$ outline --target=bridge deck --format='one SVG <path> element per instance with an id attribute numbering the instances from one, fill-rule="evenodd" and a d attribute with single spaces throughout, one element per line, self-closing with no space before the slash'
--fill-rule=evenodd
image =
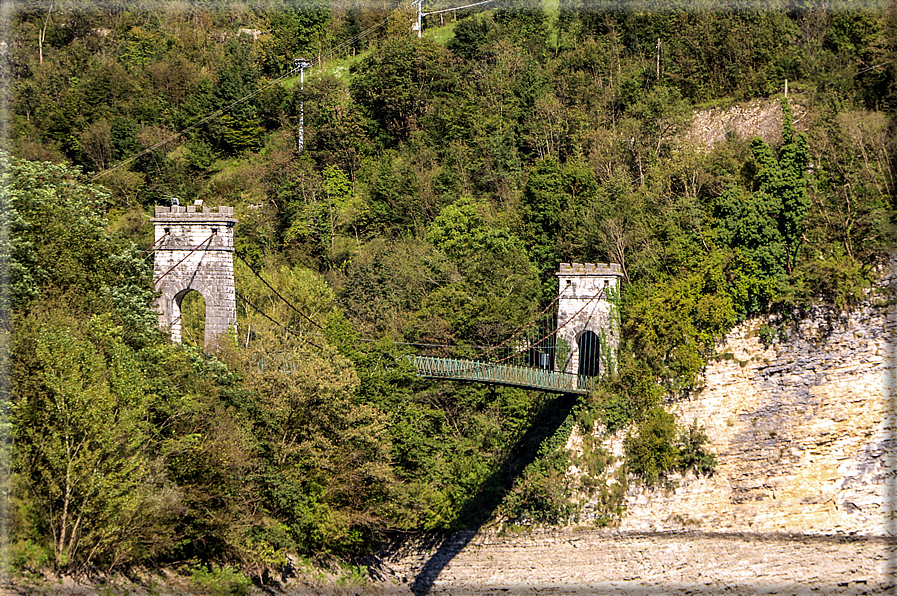
<path id="1" fill-rule="evenodd" d="M 552 392 L 565 393 L 586 394 L 597 384 L 597 378 L 558 372 L 543 369 L 512 365 L 483 363 L 471 360 L 420 356 L 407 356 L 422 377 L 426 377 L 483 382 L 522 387 Z"/>

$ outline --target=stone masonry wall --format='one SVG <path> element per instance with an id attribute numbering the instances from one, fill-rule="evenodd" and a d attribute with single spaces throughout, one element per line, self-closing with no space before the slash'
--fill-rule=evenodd
<path id="1" fill-rule="evenodd" d="M 558 340 L 563 339 L 571 351 L 565 362 L 557 362 L 557 369 L 566 372 L 575 374 L 579 371 L 580 357 L 578 339 L 584 331 L 591 331 L 600 337 L 603 333 L 607 343 L 606 347 L 614 354 L 618 344 L 618 332 L 612 312 L 613 306 L 608 299 L 609 293 L 615 291 L 618 286 L 622 271 L 619 264 L 561 263 L 557 276 L 559 280 L 559 294 L 557 318 Z M 600 372 L 604 373 L 604 363 L 600 363 Z M 603 354 L 604 360 L 609 355 Z"/>

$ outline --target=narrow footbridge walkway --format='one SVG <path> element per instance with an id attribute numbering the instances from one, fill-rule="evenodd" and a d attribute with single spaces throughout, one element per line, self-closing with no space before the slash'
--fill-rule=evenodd
<path id="1" fill-rule="evenodd" d="M 558 339 L 558 332 L 570 325 L 593 303 L 605 298 L 603 288 L 589 293 L 577 300 L 573 307 L 567 307 L 561 321 L 558 303 L 564 295 L 563 291 L 534 318 L 501 343 L 488 348 L 480 346 L 457 346 L 437 344 L 416 344 L 420 347 L 433 346 L 437 353 L 411 355 L 405 356 L 422 377 L 513 386 L 556 393 L 587 394 L 596 388 L 599 381 L 599 347 L 595 333 L 589 333 L 596 341 L 578 341 L 574 347 L 565 339 Z M 471 359 L 471 349 L 483 350 Z M 583 325 L 587 324 L 591 314 L 587 312 Z M 570 362 L 575 353 L 576 359 Z"/>
<path id="2" fill-rule="evenodd" d="M 551 392 L 585 394 L 595 387 L 598 378 L 559 372 L 538 368 L 509 364 L 496 364 L 480 362 L 474 360 L 423 356 L 408 356 L 409 361 L 416 367 L 419 375 L 424 377 L 471 381 L 523 387 Z"/>

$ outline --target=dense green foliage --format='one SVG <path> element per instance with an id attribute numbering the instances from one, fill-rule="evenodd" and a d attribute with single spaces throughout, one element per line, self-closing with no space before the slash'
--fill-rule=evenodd
<path id="1" fill-rule="evenodd" d="M 446 44 L 409 34 L 407 6 L 392 14 L 344 3 L 310 2 L 304 7 L 273 1 L 225 6 L 195 1 L 169 10 L 112 3 L 94 11 L 77 11 L 62 3 L 24 6 L 13 16 L 9 49 L 0 56 L 12 81 L 11 154 L 1 156 L 4 286 L 3 333 L 11 333 L 12 389 L 4 404 L 15 424 L 11 506 L 13 560 L 20 566 L 112 566 L 138 562 L 184 564 L 198 585 L 213 582 L 247 588 L 224 564 L 282 565 L 285 552 L 356 554 L 390 531 L 474 527 L 490 520 L 552 522 L 576 513 L 564 444 L 573 425 L 626 432 L 627 472 L 647 482 L 665 481 L 673 471 L 713 472 L 703 429 L 674 419 L 661 405 L 692 391 L 719 338 L 745 316 L 777 311 L 789 318 L 818 298 L 848 307 L 861 299 L 885 250 L 893 246 L 897 172 L 897 11 L 783 6 L 737 10 L 647 9 L 638 12 L 563 0 L 555 12 L 503 2 L 459 17 Z M 431 382 L 416 377 L 404 358 L 411 342 L 458 346 L 471 353 L 502 341 L 546 306 L 557 290 L 553 273 L 561 262 L 620 262 L 626 279 L 618 303 L 623 341 L 612 374 L 583 402 L 519 389 Z M 155 329 L 147 215 L 171 196 L 236 208 L 237 290 L 243 298 L 237 334 L 213 356 L 192 345 L 173 345 Z M 759 97 L 782 106 L 782 132 L 751 140 L 727 133 L 710 148 L 682 142 L 696 110 Z M 587 487 L 613 522 L 625 483 Z M 297 75 L 281 78 L 300 55 L 319 61 L 300 87 Z M 582 456 L 589 469 L 604 470 L 611 462 L 597 447 Z M 273 296 L 251 271 L 260 272 L 302 315 Z M 201 319 L 185 320 L 185 336 L 201 337 Z M 185 303 L 185 319 L 202 308 Z M 778 97 L 787 78 L 789 98 Z"/>

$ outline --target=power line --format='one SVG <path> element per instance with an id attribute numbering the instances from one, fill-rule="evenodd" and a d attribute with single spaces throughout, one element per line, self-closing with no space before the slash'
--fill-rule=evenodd
<path id="1" fill-rule="evenodd" d="M 140 153 L 136 155 L 126 159 L 112 167 L 97 174 L 90 179 L 91 182 L 106 175 L 159 148 L 177 139 L 205 123 L 217 117 L 226 113 L 235 107 L 245 102 L 292 75 L 294 71 L 290 70 L 285 74 L 262 87 L 207 116 L 199 121 L 164 140 L 159 142 Z"/>
<path id="2" fill-rule="evenodd" d="M 496 0 L 485 0 L 480 2 L 479 2 L 458 7 L 449 8 L 441 10 L 436 11 L 424 12 L 421 13 L 422 16 L 428 16 L 442 13 L 455 11 L 476 6 L 490 3 Z"/>
<path id="3" fill-rule="evenodd" d="M 897 61 L 897 60 L 889 60 L 889 61 L 868 67 L 864 69 L 857 72 L 857 74 L 863 74 L 870 71 L 892 63 L 896 61 Z"/>
<path id="4" fill-rule="evenodd" d="M 389 22 L 389 17 L 381 22 L 354 36 L 345 41 L 341 44 L 331 49 L 329 54 L 331 57 L 338 52 L 352 45 L 352 43 L 368 35 L 375 30 L 385 25 Z M 322 60 L 318 60 L 318 65 Z"/>
<path id="5" fill-rule="evenodd" d="M 422 9 L 423 0 L 415 0 L 411 3 L 417 6 L 417 16 L 416 29 L 418 38 L 420 38 L 422 34 L 422 17 L 448 12 L 455 11 L 490 3 L 496 0 L 486 0 L 462 6 L 435 11 L 427 12 L 423 12 Z"/>
<path id="6" fill-rule="evenodd" d="M 237 106 L 251 99 L 271 87 L 292 76 L 298 69 L 293 67 L 285 74 L 269 82 L 269 83 L 224 107 L 210 114 L 191 125 L 175 133 L 171 136 L 155 144 L 141 152 L 122 161 L 112 167 L 94 175 L 90 180 L 92 182 L 109 174 L 171 142 L 211 120 L 228 112 Z M 383 21 L 354 36 L 331 50 L 330 57 L 359 39 L 368 35 L 372 32 L 388 23 L 388 18 Z M 314 64 L 318 66 L 322 65 L 323 59 L 318 59 Z"/>

